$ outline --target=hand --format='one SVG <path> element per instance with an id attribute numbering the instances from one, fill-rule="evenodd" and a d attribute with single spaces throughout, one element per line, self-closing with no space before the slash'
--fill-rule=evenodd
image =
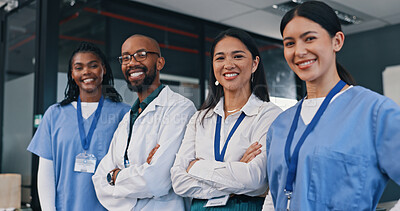
<path id="1" fill-rule="evenodd" d="M 110 173 L 113 172 L 112 175 L 112 179 L 111 179 L 115 185 L 116 182 L 116 179 L 118 174 L 121 170 L 122 169 L 116 168 L 112 170 L 111 169 Z"/>
<path id="2" fill-rule="evenodd" d="M 146 160 L 146 161 L 149 165 L 150 163 L 151 162 L 154 155 L 160 146 L 158 143 L 151 151 L 148 156 Z"/>
<path id="3" fill-rule="evenodd" d="M 195 163 L 196 162 L 200 159 L 199 158 L 195 158 L 197 159 L 191 161 L 186 171 L 187 171 L 188 173 L 191 168 Z"/>
<path id="4" fill-rule="evenodd" d="M 261 149 L 259 149 L 263 146 L 257 142 L 256 142 L 251 145 L 250 146 L 246 151 L 242 157 L 240 161 L 241 162 L 248 163 L 252 160 L 259 154 L 261 153 Z"/>

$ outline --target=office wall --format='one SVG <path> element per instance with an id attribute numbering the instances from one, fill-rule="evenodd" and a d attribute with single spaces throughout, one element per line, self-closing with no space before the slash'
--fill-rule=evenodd
<path id="1" fill-rule="evenodd" d="M 400 64 L 400 24 L 392 26 L 385 27 L 352 35 L 346 36 L 344 46 L 338 56 L 338 60 L 354 77 L 358 85 L 361 85 L 379 93 L 383 94 L 382 73 L 385 70 L 386 66 L 391 66 Z"/>

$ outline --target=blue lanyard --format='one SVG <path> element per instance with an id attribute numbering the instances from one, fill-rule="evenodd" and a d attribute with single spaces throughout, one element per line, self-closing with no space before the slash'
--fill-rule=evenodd
<path id="1" fill-rule="evenodd" d="M 78 125 L 81 141 L 82 146 L 85 151 L 89 149 L 90 143 L 100 115 L 103 105 L 104 100 L 103 95 L 100 99 L 97 109 L 96 109 L 94 118 L 91 125 L 87 136 L 86 137 L 84 127 L 82 114 L 81 107 L 81 100 L 79 95 L 77 102 L 77 113 Z"/>
<path id="2" fill-rule="evenodd" d="M 227 146 L 232 136 L 244 118 L 245 116 L 244 112 L 242 112 L 235 124 L 231 130 L 228 136 L 223 148 L 221 152 L 220 151 L 220 137 L 221 123 L 221 119 L 222 119 L 220 115 L 217 116 L 217 120 L 215 134 L 214 142 L 214 146 L 215 160 L 223 162 Z"/>
<path id="3" fill-rule="evenodd" d="M 293 184 L 296 175 L 299 151 L 305 140 L 315 127 L 318 122 L 332 99 L 346 84 L 341 79 L 335 86 L 328 94 L 324 100 L 310 123 L 306 128 L 295 148 L 292 156 L 290 159 L 290 149 L 293 139 L 295 131 L 296 131 L 301 109 L 304 100 L 301 101 L 296 111 L 294 119 L 290 129 L 289 134 L 286 141 L 285 150 L 285 159 L 288 166 L 288 171 L 285 189 L 285 193 L 286 192 L 290 194 L 293 190 Z"/>

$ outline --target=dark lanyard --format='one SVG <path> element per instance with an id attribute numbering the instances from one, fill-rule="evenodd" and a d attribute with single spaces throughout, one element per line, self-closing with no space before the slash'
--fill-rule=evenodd
<path id="1" fill-rule="evenodd" d="M 82 146 L 85 151 L 87 151 L 89 148 L 92 137 L 100 116 L 103 105 L 104 99 L 102 95 L 101 97 L 96 110 L 95 112 L 95 116 L 94 117 L 87 136 L 86 137 L 84 127 L 83 120 L 81 106 L 81 101 L 80 96 L 78 96 L 77 105 L 77 113 L 78 125 L 81 141 Z"/>
<path id="2" fill-rule="evenodd" d="M 231 130 L 228 136 L 223 148 L 221 152 L 220 151 L 220 137 L 221 123 L 221 119 L 222 119 L 220 115 L 217 116 L 217 120 L 215 134 L 214 142 L 214 146 L 215 160 L 223 162 L 227 146 L 232 136 L 244 118 L 245 116 L 244 112 L 242 112 L 235 124 Z"/>
<path id="3" fill-rule="evenodd" d="M 295 131 L 296 131 L 302 105 L 304 100 L 301 101 L 296 111 L 294 119 L 290 129 L 289 134 L 286 141 L 285 150 L 285 159 L 288 166 L 288 171 L 286 184 L 285 188 L 285 192 L 291 194 L 293 190 L 293 184 L 296 175 L 299 151 L 305 140 L 315 127 L 318 122 L 332 99 L 346 84 L 341 79 L 335 86 L 328 94 L 324 100 L 310 123 L 306 128 L 295 148 L 291 158 L 290 157 L 290 149 L 293 139 Z"/>
<path id="4" fill-rule="evenodd" d="M 132 119 L 133 112 L 134 111 L 130 110 L 130 123 L 128 137 L 126 149 L 125 148 L 124 161 L 125 165 L 129 165 L 128 155 L 127 153 L 130 142 L 131 137 L 132 133 L 133 125 L 133 117 Z"/>

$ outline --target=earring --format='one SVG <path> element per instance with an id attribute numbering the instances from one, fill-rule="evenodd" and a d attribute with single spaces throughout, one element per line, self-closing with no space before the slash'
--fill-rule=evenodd
<path id="1" fill-rule="evenodd" d="M 219 85 L 219 81 L 216 80 L 215 82 L 215 86 L 218 86 Z"/>
<path id="2" fill-rule="evenodd" d="M 251 76 L 251 83 L 253 83 L 254 79 L 254 73 L 252 73 Z"/>

